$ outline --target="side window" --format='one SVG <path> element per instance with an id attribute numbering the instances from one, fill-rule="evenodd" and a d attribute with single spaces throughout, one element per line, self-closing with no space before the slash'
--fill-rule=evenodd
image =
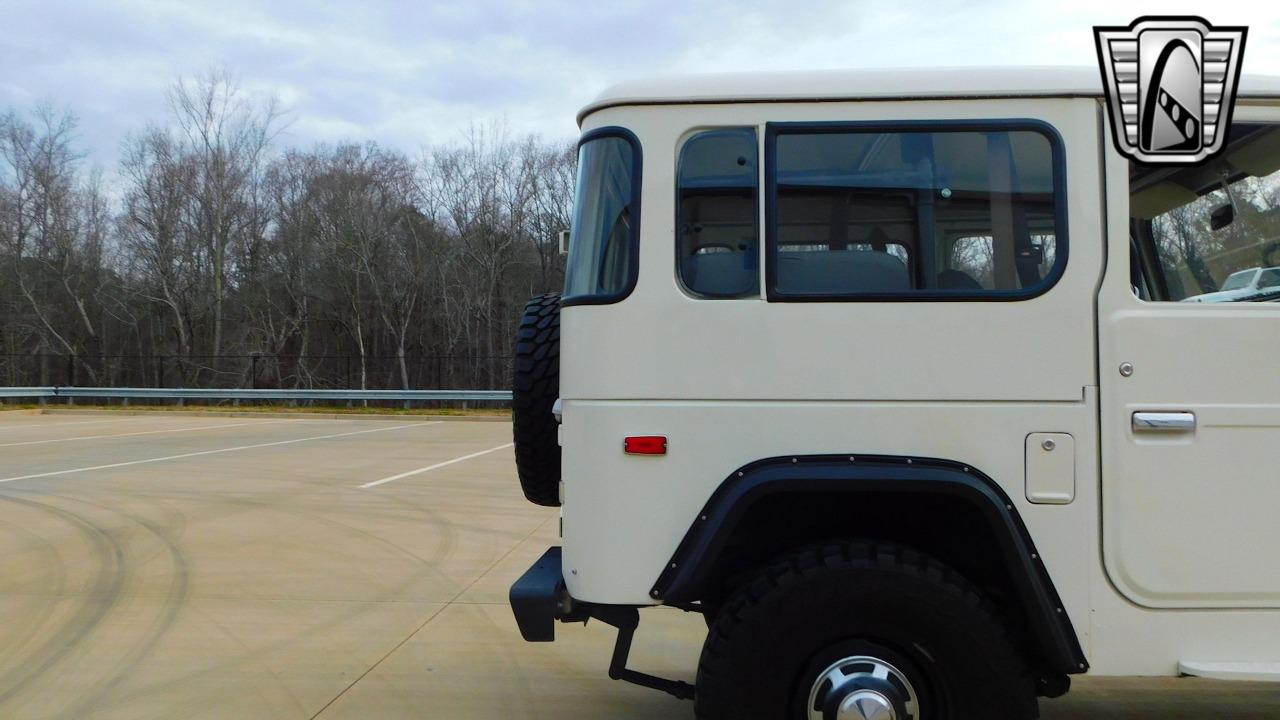
<path id="1" fill-rule="evenodd" d="M 1231 127 L 1228 146 L 1219 158 L 1203 165 L 1173 170 L 1134 165 L 1130 168 L 1130 198 L 1131 230 L 1140 254 L 1139 263 L 1151 296 L 1144 299 L 1198 303 L 1248 302 L 1280 302 L 1280 125 L 1236 123 Z"/>
<path id="2" fill-rule="evenodd" d="M 771 125 L 768 146 L 771 200 L 769 244 L 770 299 L 930 298 L 981 297 L 1027 298 L 1045 291 L 1062 272 L 1066 261 L 1062 152 L 1055 136 L 1025 121 L 987 128 L 940 122 L 894 131 L 859 125 Z"/>
<path id="3" fill-rule="evenodd" d="M 607 128 L 588 133 L 579 145 L 578 172 L 569 253 L 566 262 L 564 304 L 596 304 L 616 302 L 627 296 L 635 285 L 637 273 L 641 164 L 639 143 L 631 133 L 620 128 Z"/>
<path id="4" fill-rule="evenodd" d="M 755 130 L 747 127 L 704 131 L 689 138 L 681 149 L 678 166 L 677 255 L 678 273 L 683 286 L 694 295 L 715 298 L 758 296 L 759 263 L 757 190 L 758 186 L 757 140 Z"/>

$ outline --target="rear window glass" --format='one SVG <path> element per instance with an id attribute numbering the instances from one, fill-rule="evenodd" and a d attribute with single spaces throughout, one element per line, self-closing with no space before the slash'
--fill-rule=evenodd
<path id="1" fill-rule="evenodd" d="M 577 182 L 565 283 L 564 304 L 614 302 L 626 296 L 635 285 L 639 223 L 640 162 L 638 145 L 626 130 L 610 129 L 589 134 L 580 145 Z"/>
<path id="2" fill-rule="evenodd" d="M 758 205 L 758 172 L 756 131 L 750 127 L 701 131 L 687 140 L 680 152 L 678 171 L 677 261 L 679 276 L 684 287 L 693 294 L 717 299 L 759 295 Z"/>
<path id="3" fill-rule="evenodd" d="M 934 128 L 888 132 L 854 126 L 770 126 L 772 198 L 770 249 L 771 299 L 835 299 L 866 296 L 912 299 L 961 296 L 1024 297 L 1037 294 L 1053 283 L 1065 264 L 1064 204 L 1060 195 L 1060 151 L 1048 134 L 1038 129 Z"/>

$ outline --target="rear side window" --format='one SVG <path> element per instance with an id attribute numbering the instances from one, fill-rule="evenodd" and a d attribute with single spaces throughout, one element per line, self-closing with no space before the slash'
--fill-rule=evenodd
<path id="1" fill-rule="evenodd" d="M 782 300 L 899 299 L 1018 299 L 1040 294 L 1054 283 L 1065 267 L 1066 255 L 1062 150 L 1053 130 L 1030 121 L 1012 121 L 991 127 L 952 122 L 914 123 L 891 129 L 860 123 L 832 125 L 770 124 L 767 141 L 769 196 L 769 298 Z"/>
<path id="2" fill-rule="evenodd" d="M 640 208 L 641 162 L 639 144 L 631 133 L 620 128 L 608 128 L 588 133 L 579 146 L 578 173 L 563 303 L 567 305 L 616 302 L 627 296 L 634 287 L 637 273 Z"/>
<path id="3" fill-rule="evenodd" d="M 692 294 L 712 298 L 759 297 L 758 196 L 757 132 L 749 127 L 701 131 L 688 139 L 681 150 L 678 166 L 677 264 L 682 285 Z"/>

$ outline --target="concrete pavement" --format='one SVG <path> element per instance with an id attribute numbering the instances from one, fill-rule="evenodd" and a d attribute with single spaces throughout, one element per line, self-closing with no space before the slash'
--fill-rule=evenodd
<path id="1" fill-rule="evenodd" d="M 522 643 L 505 600 L 508 585 L 557 537 L 556 512 L 524 502 L 515 480 L 508 423 L 420 422 L 359 419 L 34 415 L 0 415 L 0 718 L 636 718 L 692 718 L 691 704 L 605 677 L 613 636 L 606 625 L 560 626 L 556 644 Z M 1067 698 L 1041 703 L 1047 720 L 1119 719 L 1280 718 L 1280 687 L 1183 679 L 1134 680 L 1080 679 Z M 661 675 L 691 680 L 705 629 L 699 617 L 668 609 L 645 611 L 633 654 L 633 666 Z"/>

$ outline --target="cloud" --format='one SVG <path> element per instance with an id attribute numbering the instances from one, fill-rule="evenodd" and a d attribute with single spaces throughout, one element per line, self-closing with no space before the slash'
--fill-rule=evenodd
<path id="1" fill-rule="evenodd" d="M 283 141 L 296 145 L 369 139 L 413 153 L 425 144 L 456 140 L 468 125 L 503 118 L 511 130 L 567 139 L 575 135 L 575 111 L 612 82 L 658 73 L 849 67 L 1058 64 L 1093 64 L 1092 24 L 1123 24 L 1142 14 L 1207 13 L 1211 22 L 1251 26 L 1244 71 L 1280 73 L 1280 5 L 1255 3 L 1215 6 L 1178 0 L 1132 3 L 1092 0 L 1054 5 L 1009 1 L 839 0 L 661 0 L 602 2 L 472 0 L 465 2 L 410 2 L 399 0 L 318 3 L 299 0 L 196 2 L 124 0 L 117 2 L 16 2 L 7 7 L 8 26 L 0 43 L 0 107 L 26 108 L 47 97 L 81 115 L 81 140 L 93 162 L 112 170 L 125 135 L 166 118 L 165 90 L 178 78 L 221 66 L 235 73 L 248 93 L 278 96 L 290 110 L 291 125 Z"/>

